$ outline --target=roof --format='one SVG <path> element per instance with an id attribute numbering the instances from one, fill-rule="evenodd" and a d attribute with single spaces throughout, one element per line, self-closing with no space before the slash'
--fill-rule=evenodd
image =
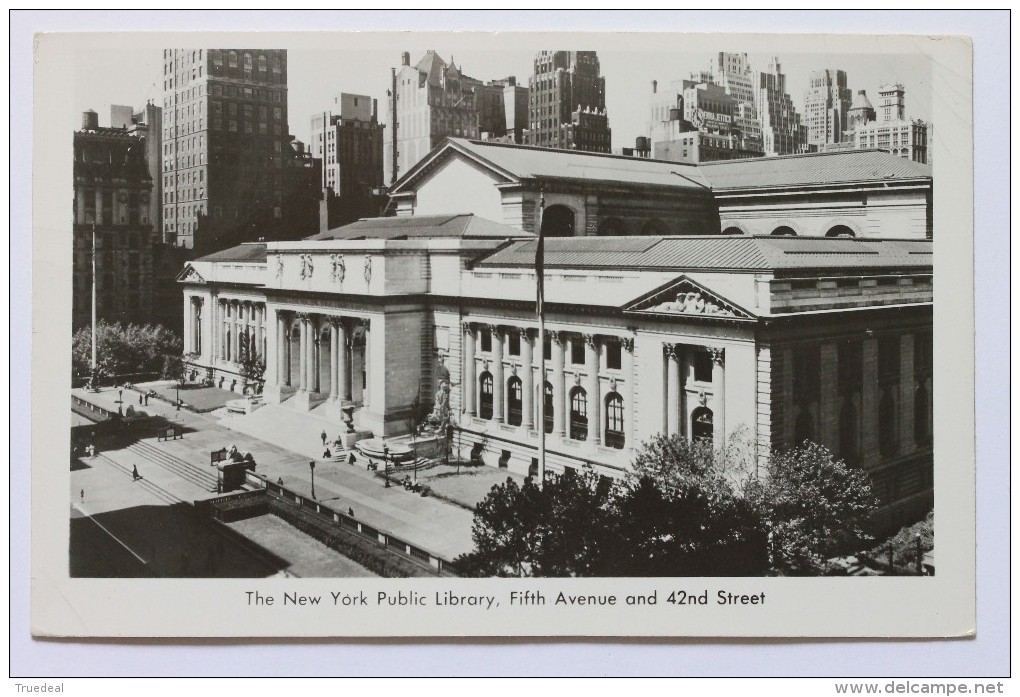
<path id="1" fill-rule="evenodd" d="M 471 214 L 443 215 L 377 218 L 362 219 L 354 223 L 329 230 L 306 238 L 308 240 L 330 240 L 393 239 L 425 238 L 500 239 L 533 237 L 532 233 L 522 231 L 494 221 Z"/>
<path id="2" fill-rule="evenodd" d="M 847 150 L 784 156 L 751 158 L 692 164 L 644 158 L 458 138 L 448 138 L 393 185 L 392 194 L 398 194 L 428 166 L 451 148 L 489 167 L 511 182 L 533 179 L 564 179 L 606 182 L 634 186 L 666 186 L 677 189 L 722 191 L 734 189 L 748 189 L 912 180 L 932 177 L 932 167 L 896 156 L 882 150 Z"/>
<path id="3" fill-rule="evenodd" d="M 251 242 L 246 243 L 210 254 L 197 259 L 194 261 L 211 262 L 265 262 L 267 258 L 267 245 L 263 242 Z"/>
<path id="4" fill-rule="evenodd" d="M 443 59 L 433 50 L 429 50 L 415 66 L 418 71 L 425 74 L 427 82 L 434 85 L 439 85 L 443 67 L 447 65 Z"/>
<path id="5" fill-rule="evenodd" d="M 932 166 L 911 161 L 880 150 L 849 150 L 774 157 L 742 159 L 702 163 L 697 167 L 714 190 L 852 183 L 924 178 L 932 178 Z"/>
<path id="6" fill-rule="evenodd" d="M 650 237 L 594 237 L 554 238 L 545 240 L 545 267 L 554 267 L 674 270 L 696 270 L 777 271 L 802 269 L 901 268 L 932 268 L 932 243 L 926 240 L 883 240 L 813 237 L 711 235 L 706 236 Z M 478 266 L 489 267 L 534 266 L 537 240 L 513 242 L 479 261 Z"/>
<path id="7" fill-rule="evenodd" d="M 632 185 L 657 185 L 683 189 L 704 190 L 707 184 L 694 165 L 618 155 L 585 152 L 457 138 L 448 138 L 445 143 L 408 172 L 394 187 L 394 192 L 399 193 L 403 184 L 411 179 L 448 145 L 496 169 L 511 181 L 542 178 L 606 181 Z"/>

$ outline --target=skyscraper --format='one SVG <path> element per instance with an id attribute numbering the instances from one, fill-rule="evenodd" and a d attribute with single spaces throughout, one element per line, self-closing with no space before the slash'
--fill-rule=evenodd
<path id="1" fill-rule="evenodd" d="M 928 149 L 930 124 L 918 119 L 908 119 L 905 114 L 905 90 L 902 84 L 883 84 L 879 90 L 879 110 L 872 108 L 863 91 L 858 94 L 859 100 L 855 100 L 855 108 L 852 112 L 850 137 L 855 148 L 860 149 L 878 148 L 912 161 L 930 164 Z"/>
<path id="2" fill-rule="evenodd" d="M 166 49 L 163 53 L 163 126 L 162 130 L 163 238 L 188 248 L 211 250 L 259 237 L 274 237 L 282 231 L 286 205 L 283 195 L 286 160 L 291 154 L 287 115 L 287 55 L 285 50 L 242 49 Z"/>
<path id="3" fill-rule="evenodd" d="M 847 125 L 847 116 L 851 103 L 851 91 L 847 86 L 846 72 L 838 69 L 825 69 L 812 73 L 808 89 L 805 95 L 805 104 L 804 123 L 807 128 L 808 144 L 820 146 L 825 144 L 842 142 Z"/>
<path id="4" fill-rule="evenodd" d="M 712 61 L 708 71 L 691 75 L 694 81 L 706 81 L 701 79 L 708 74 L 711 82 L 721 87 L 733 98 L 735 105 L 733 116 L 734 127 L 740 131 L 740 137 L 748 150 L 760 150 L 761 128 L 755 100 L 755 75 L 748 61 L 746 53 L 737 53 L 719 52 Z"/>
<path id="5" fill-rule="evenodd" d="M 493 138 L 506 136 L 509 119 L 504 100 L 512 100 L 518 92 L 506 89 L 517 84 L 513 76 L 487 83 L 468 76 L 455 64 L 452 55 L 449 64 L 431 49 L 415 65 L 411 65 L 409 52 L 402 53 L 401 68 L 392 70 L 387 117 L 391 125 L 384 144 L 384 179 L 387 184 L 394 182 L 448 136 L 479 138 L 484 132 Z"/>
<path id="6" fill-rule="evenodd" d="M 601 76 L 598 57 L 594 51 L 541 51 L 534 60 L 534 72 L 530 83 L 529 122 L 525 137 L 525 143 L 539 146 L 609 153 L 611 146 L 611 135 L 605 105 L 605 78 Z"/>
<path id="7" fill-rule="evenodd" d="M 786 91 L 786 78 L 777 57 L 772 57 L 765 71 L 758 72 L 754 93 L 756 111 L 761 123 L 762 146 L 766 155 L 787 155 L 802 152 L 806 146 L 807 134 L 790 96 Z"/>
<path id="8" fill-rule="evenodd" d="M 74 133 L 73 288 L 72 321 L 75 328 L 89 323 L 91 312 L 93 252 L 95 256 L 97 315 L 102 320 L 140 323 L 152 321 L 153 307 L 153 226 L 149 217 L 152 182 L 146 162 L 144 137 L 122 128 L 99 127 L 97 112 L 84 112 L 82 129 Z"/>
<path id="9" fill-rule="evenodd" d="M 332 110 L 312 116 L 311 129 L 310 155 L 322 161 L 322 178 L 321 187 L 328 190 L 326 198 L 329 214 L 326 222 L 329 228 L 352 222 L 362 217 L 373 217 L 379 214 L 378 206 L 372 195 L 372 189 L 383 186 L 383 156 L 384 126 L 378 123 L 377 101 L 364 95 L 342 93 L 333 99 Z"/>

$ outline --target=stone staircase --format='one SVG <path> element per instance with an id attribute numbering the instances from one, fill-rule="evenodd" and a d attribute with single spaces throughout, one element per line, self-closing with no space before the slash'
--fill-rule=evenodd
<path id="1" fill-rule="evenodd" d="M 320 433 L 326 432 L 329 446 L 333 457 L 338 454 L 333 444 L 339 435 L 346 433 L 347 427 L 340 419 L 341 415 L 339 407 L 334 404 L 323 404 L 310 411 L 299 410 L 289 407 L 286 401 L 281 404 L 269 404 L 247 415 L 230 415 L 220 419 L 219 424 L 226 428 L 258 438 L 312 459 L 321 460 L 324 451 Z"/>

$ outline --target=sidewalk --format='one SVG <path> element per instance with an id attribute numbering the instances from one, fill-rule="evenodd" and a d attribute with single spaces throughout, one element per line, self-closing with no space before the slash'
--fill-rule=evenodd
<path id="1" fill-rule="evenodd" d="M 315 494 L 320 502 L 344 512 L 353 509 L 355 519 L 392 534 L 416 546 L 450 560 L 473 549 L 471 534 L 473 515 L 469 510 L 431 497 L 423 497 L 406 491 L 398 484 L 386 489 L 383 479 L 366 470 L 364 457 L 355 465 L 322 460 L 291 451 L 237 430 L 230 430 L 218 420 L 219 413 L 197 414 L 149 399 L 151 404 L 140 409 L 146 414 L 182 425 L 184 435 L 182 439 L 157 442 L 154 436 L 139 432 L 146 443 L 193 464 L 215 471 L 209 464 L 210 452 L 235 445 L 241 453 L 251 452 L 257 464 L 256 474 L 275 482 L 281 478 L 287 487 L 307 496 L 311 496 L 311 461 L 315 462 Z M 97 394 L 75 389 L 75 395 L 116 412 L 118 390 L 108 388 Z M 271 409 L 283 409 L 267 405 L 245 418 L 258 417 L 263 421 L 273 422 Z M 308 447 L 321 454 L 321 442 L 316 434 Z M 210 497 L 209 492 L 195 493 L 193 499 Z M 288 419 L 278 425 L 283 432 L 287 430 Z M 273 437 L 274 428 L 266 428 L 267 439 Z M 321 433 L 322 423 L 311 429 Z M 301 414 L 292 411 L 299 421 Z"/>

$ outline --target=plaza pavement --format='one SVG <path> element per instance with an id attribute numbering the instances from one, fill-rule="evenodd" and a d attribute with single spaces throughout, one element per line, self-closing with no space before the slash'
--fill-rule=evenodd
<path id="1" fill-rule="evenodd" d="M 311 471 L 308 462 L 315 461 L 315 491 L 317 501 L 346 513 L 352 508 L 356 519 L 448 560 L 472 550 L 471 528 L 473 516 L 468 509 L 431 497 L 421 497 L 396 485 L 386 489 L 383 479 L 366 470 L 364 457 L 355 464 L 322 460 L 321 432 L 324 426 L 332 439 L 340 426 L 327 427 L 330 422 L 280 406 L 266 406 L 246 416 L 225 417 L 225 410 L 201 414 L 175 409 L 173 405 L 150 399 L 149 406 L 137 407 L 137 393 L 125 391 L 124 405 L 132 404 L 143 413 L 180 425 L 185 433 L 182 439 L 157 442 L 155 436 L 139 433 L 146 447 L 151 446 L 216 475 L 209 461 L 210 451 L 236 446 L 241 453 L 251 452 L 257 463 L 256 473 L 272 482 L 282 479 L 285 486 L 305 496 L 311 496 Z M 118 390 L 107 388 L 96 394 L 74 389 L 76 396 L 116 412 L 118 404 Z M 208 498 L 216 494 L 190 485 L 189 499 Z M 160 466 L 150 461 L 137 463 L 143 475 Z M 298 453 L 273 443 L 282 442 L 300 448 Z"/>

